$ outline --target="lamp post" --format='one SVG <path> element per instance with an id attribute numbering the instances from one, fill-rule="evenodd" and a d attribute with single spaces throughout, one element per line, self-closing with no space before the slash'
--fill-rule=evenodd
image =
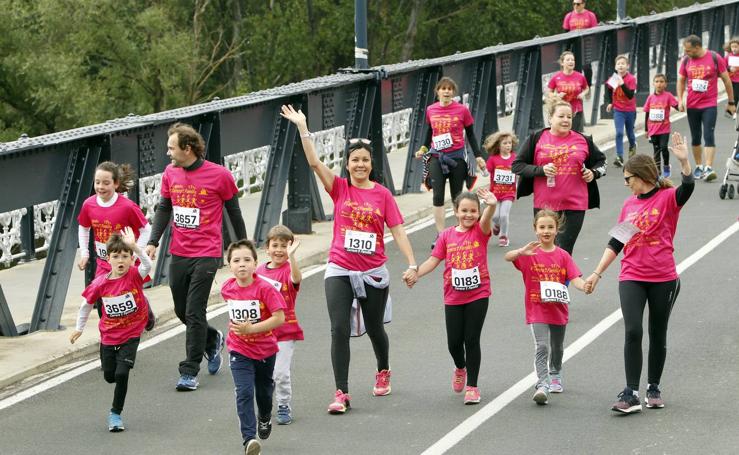
<path id="1" fill-rule="evenodd" d="M 355 69 L 365 69 L 369 68 L 368 59 L 367 17 L 367 0 L 355 0 Z"/>

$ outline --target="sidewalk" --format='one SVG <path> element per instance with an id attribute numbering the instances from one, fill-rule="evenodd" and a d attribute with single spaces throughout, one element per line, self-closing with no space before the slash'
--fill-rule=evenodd
<path id="1" fill-rule="evenodd" d="M 0 337 L 0 398 L 14 390 L 31 384 L 52 371 L 61 373 L 64 366 L 93 355 L 99 348 L 98 316 L 93 312 L 82 336 L 74 345 L 69 344 L 68 337 L 75 324 L 76 316 L 81 300 L 80 294 L 83 288 L 83 274 L 75 268 L 72 275 L 61 324 L 67 328 L 57 331 L 42 331 L 15 338 Z M 44 261 L 39 261 L 23 264 L 2 272 L 3 288 L 16 324 L 30 321 Z M 325 263 L 332 236 L 332 222 L 313 223 L 313 235 L 300 235 L 301 245 L 297 253 L 301 269 Z M 167 286 L 160 286 L 145 291 L 158 320 L 157 326 L 152 332 L 143 334 L 142 341 L 177 324 L 174 313 L 170 291 Z M 431 215 L 431 195 L 427 193 L 400 195 L 396 199 L 407 224 Z M 611 143 L 615 136 L 611 120 L 601 120 L 596 126 L 586 127 L 586 133 L 591 134 L 597 144 L 602 146 Z M 241 203 L 249 235 L 253 233 L 255 221 L 252 214 L 256 213 L 259 202 L 258 197 L 245 197 Z M 401 187 L 406 154 L 399 151 L 388 155 L 396 187 Z M 217 274 L 211 293 L 209 303 L 210 307 L 222 303 L 219 293 L 220 285 L 231 275 L 225 266 Z M 322 190 L 325 213 L 333 213 L 330 199 Z M 500 119 L 500 129 L 511 129 L 512 116 Z M 637 132 L 643 130 L 643 114 L 637 117 Z M 489 182 L 488 178 L 479 178 L 478 187 Z M 265 260 L 266 254 L 262 249 L 259 253 L 260 262 Z M 676 113 L 672 115 L 673 121 L 684 115 Z M 608 152 L 608 162 L 612 161 L 613 152 Z M 589 113 L 590 100 L 584 108 Z"/>

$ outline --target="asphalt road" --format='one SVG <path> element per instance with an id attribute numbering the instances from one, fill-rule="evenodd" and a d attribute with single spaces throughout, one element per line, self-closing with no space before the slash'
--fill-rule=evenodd
<path id="1" fill-rule="evenodd" d="M 298 298 L 298 314 L 307 337 L 296 349 L 293 375 L 294 423 L 288 426 L 275 425 L 271 437 L 263 443 L 263 453 L 284 454 L 407 454 L 422 453 L 450 433 L 463 436 L 447 453 L 470 454 L 560 453 L 639 454 L 737 453 L 739 442 L 736 406 L 739 380 L 737 302 L 739 235 L 733 235 L 682 273 L 682 290 L 673 311 L 668 338 L 668 358 L 661 385 L 666 408 L 628 416 L 614 415 L 609 408 L 623 386 L 623 321 L 616 322 L 564 363 L 564 393 L 552 396 L 549 406 L 537 406 L 531 399 L 533 381 L 520 390 L 508 390 L 533 372 L 533 341 L 524 320 L 523 285 L 520 273 L 502 259 L 506 250 L 491 241 L 489 260 L 494 290 L 482 338 L 483 360 L 479 383 L 483 399 L 479 406 L 463 406 L 462 396 L 451 392 L 452 361 L 446 349 L 442 300 L 441 267 L 410 291 L 399 282 L 404 263 L 394 244 L 388 247 L 395 320 L 387 326 L 390 337 L 393 393 L 386 397 L 371 397 L 375 361 L 367 336 L 353 340 L 350 379 L 353 409 L 342 417 L 325 413 L 334 391 L 329 353 L 330 339 L 321 272 L 305 280 Z M 131 375 L 124 414 L 125 433 L 109 434 L 106 421 L 113 391 L 97 368 L 0 412 L 0 451 L 3 455 L 60 453 L 93 454 L 117 452 L 131 454 L 242 453 L 231 378 L 227 365 L 218 376 L 208 376 L 204 364 L 197 392 L 176 393 L 177 365 L 184 353 L 184 335 L 179 335 L 140 352 Z M 719 200 L 717 183 L 700 182 L 682 213 L 677 234 L 675 256 L 678 264 L 737 221 L 739 200 Z M 599 181 L 603 208 L 589 211 L 573 256 L 586 276 L 597 263 L 627 192 L 619 169 L 609 167 L 609 174 Z M 617 289 L 618 266 L 614 263 L 592 297 L 574 291 L 565 345 L 571 344 L 619 308 Z M 533 239 L 531 197 L 514 204 L 511 222 L 511 249 Z M 724 162 L 737 136 L 727 120 L 719 118 L 717 168 L 723 176 Z M 427 257 L 434 234 L 430 226 L 411 235 L 419 263 Z M 651 146 L 641 137 L 638 150 L 651 154 Z M 224 314 L 211 321 L 219 328 L 227 327 Z M 685 134 L 688 126 L 683 119 L 674 126 Z M 454 429 L 469 417 L 467 430 Z"/>

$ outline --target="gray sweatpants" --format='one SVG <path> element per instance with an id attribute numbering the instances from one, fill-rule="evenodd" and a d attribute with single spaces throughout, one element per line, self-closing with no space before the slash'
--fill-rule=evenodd
<path id="1" fill-rule="evenodd" d="M 563 347 L 566 328 L 566 325 L 559 325 L 539 323 L 534 323 L 530 325 L 535 344 L 535 370 L 538 378 L 536 387 L 544 386 L 548 386 L 549 375 L 560 374 L 562 367 L 562 362 L 564 347 Z"/>
<path id="2" fill-rule="evenodd" d="M 513 201 L 509 200 L 501 201 L 500 200 L 496 207 L 492 220 L 495 225 L 500 226 L 500 236 L 508 237 L 509 216 L 512 206 Z"/>

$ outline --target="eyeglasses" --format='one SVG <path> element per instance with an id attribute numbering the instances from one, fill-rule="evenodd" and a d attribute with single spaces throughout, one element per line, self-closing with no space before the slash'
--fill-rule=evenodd
<path id="1" fill-rule="evenodd" d="M 631 175 L 629 176 L 624 176 L 624 179 L 627 184 L 629 184 L 630 183 L 630 179 L 636 177 L 635 175 Z"/>

